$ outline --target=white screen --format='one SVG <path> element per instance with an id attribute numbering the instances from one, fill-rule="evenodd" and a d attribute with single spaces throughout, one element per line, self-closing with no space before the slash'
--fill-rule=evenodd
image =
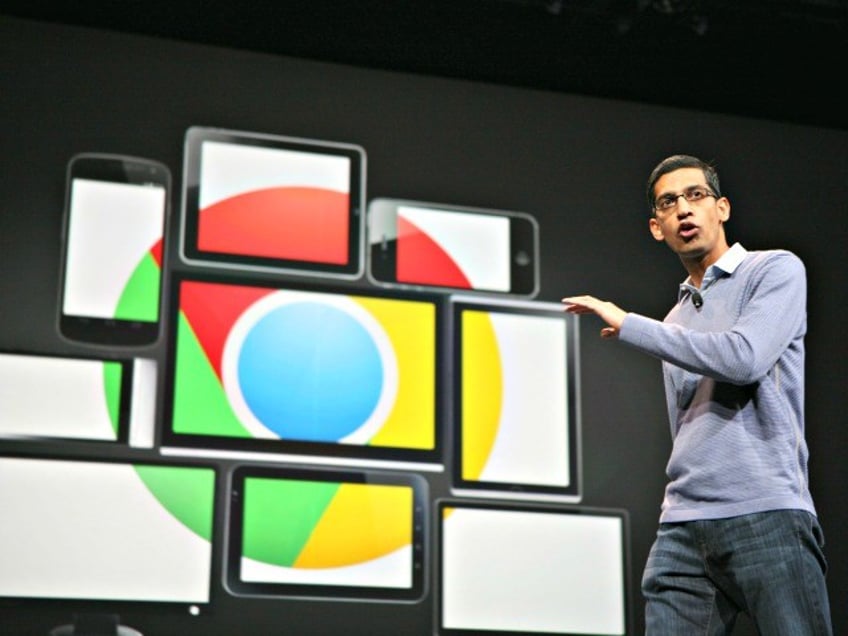
<path id="1" fill-rule="evenodd" d="M 0 353 L 0 436 L 37 436 L 115 441 L 117 434 L 110 415 L 104 373 L 105 366 L 109 364 L 116 366 L 120 363 L 94 360 Z M 120 392 L 120 381 L 113 389 Z M 116 367 L 115 373 L 122 373 Z"/>
<path id="2" fill-rule="evenodd" d="M 409 234 L 401 233 L 398 237 L 398 257 L 399 264 L 410 258 L 417 260 L 426 256 L 417 252 L 420 247 L 418 240 L 424 237 L 436 248 L 440 250 L 467 279 L 473 289 L 496 291 L 509 291 L 511 282 L 510 233 L 510 221 L 507 217 L 402 206 L 398 208 L 399 225 L 404 220 L 416 229 Z M 404 282 L 422 282 L 417 279 L 413 278 Z M 399 279 L 403 270 L 399 267 Z M 409 248 L 410 242 L 417 247 Z"/>
<path id="3" fill-rule="evenodd" d="M 129 280 L 150 249 L 162 238 L 167 191 L 162 186 L 105 182 L 86 179 L 74 179 L 71 187 L 70 220 L 67 239 L 68 245 L 64 286 L 63 314 L 104 319 L 115 318 L 119 302 Z M 135 319 L 134 315 L 121 318 Z"/>
<path id="4" fill-rule="evenodd" d="M 626 630 L 624 546 L 622 519 L 616 516 L 467 508 L 447 506 L 441 518 L 441 610 L 440 623 L 442 628 L 527 633 L 622 635 Z"/>
<path id="5" fill-rule="evenodd" d="M 572 485 L 571 445 L 570 437 L 576 424 L 570 420 L 568 382 L 568 325 L 564 314 L 553 316 L 464 309 L 461 313 L 461 444 L 463 481 L 566 488 Z"/>
<path id="6" fill-rule="evenodd" d="M 284 149 L 205 141 L 202 145 L 202 156 L 199 179 L 199 209 L 204 209 L 222 200 L 247 192 L 275 187 L 290 186 L 321 188 L 342 192 L 350 192 L 350 159 L 346 157 Z"/>
<path id="7" fill-rule="evenodd" d="M 5 520 L 0 525 L 0 597 L 189 602 L 200 603 L 209 601 L 212 550 L 210 541 L 193 532 L 179 518 L 203 518 L 190 506 L 209 512 L 204 520 L 210 530 L 215 473 L 210 468 L 166 467 L 165 483 L 168 487 L 167 497 L 158 498 L 132 465 L 0 457 L 0 506 Z"/>

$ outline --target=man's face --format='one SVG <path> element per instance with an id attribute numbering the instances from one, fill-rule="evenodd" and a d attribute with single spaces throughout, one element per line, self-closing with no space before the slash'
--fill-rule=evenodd
<path id="1" fill-rule="evenodd" d="M 683 259 L 700 261 L 706 266 L 712 264 L 727 248 L 723 224 L 730 216 L 730 203 L 725 197 L 717 198 L 709 187 L 702 171 L 696 168 L 682 168 L 663 175 L 654 186 L 655 201 L 666 200 L 670 206 L 666 209 L 656 209 L 654 217 L 649 220 L 650 230 L 656 240 L 663 241 Z"/>

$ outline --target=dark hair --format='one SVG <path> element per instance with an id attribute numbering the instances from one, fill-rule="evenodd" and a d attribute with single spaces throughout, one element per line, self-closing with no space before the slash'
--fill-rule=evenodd
<path id="1" fill-rule="evenodd" d="M 662 160 L 653 170 L 648 179 L 646 193 L 650 214 L 654 215 L 655 200 L 654 187 L 657 181 L 665 174 L 683 168 L 696 168 L 703 171 L 707 184 L 717 197 L 721 197 L 720 183 L 718 174 L 713 164 L 704 161 L 694 156 L 678 154 L 670 156 Z"/>

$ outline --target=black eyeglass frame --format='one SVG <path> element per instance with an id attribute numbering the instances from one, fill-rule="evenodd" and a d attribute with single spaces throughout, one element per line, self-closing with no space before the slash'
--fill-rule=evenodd
<path id="1" fill-rule="evenodd" d="M 658 198 L 654 202 L 654 211 L 656 214 L 669 212 L 677 207 L 679 198 L 684 197 L 689 203 L 697 203 L 702 201 L 709 197 L 719 198 L 720 195 L 712 191 L 709 187 L 701 185 L 690 186 L 680 193 L 672 194 L 666 194 Z M 667 205 L 663 206 L 664 202 Z"/>

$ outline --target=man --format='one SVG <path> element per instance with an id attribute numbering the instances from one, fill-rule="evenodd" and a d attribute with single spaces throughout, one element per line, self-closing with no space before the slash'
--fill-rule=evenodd
<path id="1" fill-rule="evenodd" d="M 724 225 L 730 216 L 731 202 L 721 194 L 718 174 L 712 165 L 692 156 L 675 155 L 660 161 L 648 179 L 649 229 L 655 240 L 665 242 L 679 257 L 689 276 L 680 287 L 678 301 L 661 323 L 591 296 L 563 297 L 566 311 L 579 314 L 594 313 L 606 323 L 600 333 L 662 360 L 667 406 L 673 439 L 659 528 L 645 567 L 642 582 L 648 635 L 730 634 L 740 612 L 748 613 L 762 635 L 832 635 L 822 534 L 808 486 L 808 451 L 804 436 L 804 338 L 806 330 L 806 273 L 802 261 L 786 250 L 746 251 L 740 244 L 728 245 Z"/>

